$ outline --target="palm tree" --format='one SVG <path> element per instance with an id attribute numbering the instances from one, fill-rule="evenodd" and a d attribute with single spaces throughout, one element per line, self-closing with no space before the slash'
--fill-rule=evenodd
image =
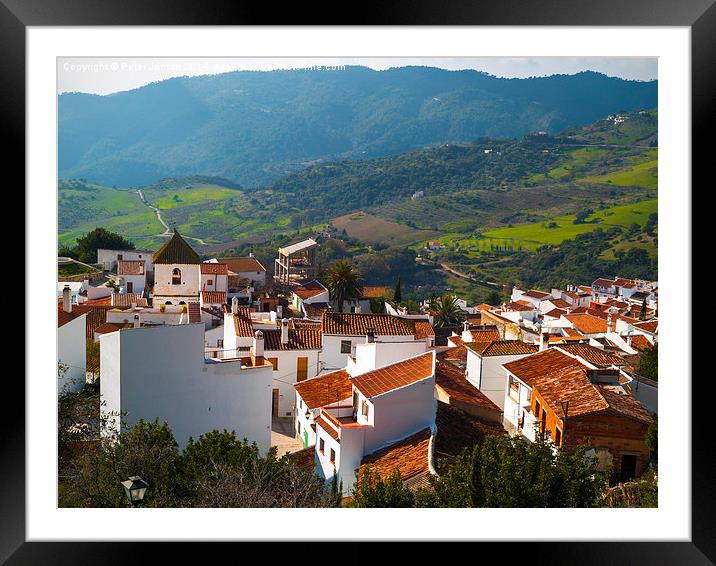
<path id="1" fill-rule="evenodd" d="M 438 327 L 443 327 L 449 325 L 458 324 L 465 320 L 467 313 L 461 309 L 457 302 L 457 296 L 450 294 L 445 294 L 440 297 L 434 298 L 430 301 L 429 308 L 434 316 L 434 324 Z"/>
<path id="2" fill-rule="evenodd" d="M 364 289 L 362 285 L 361 274 L 356 268 L 354 268 L 346 259 L 342 259 L 335 262 L 328 270 L 327 285 L 331 298 L 337 311 L 342 312 L 344 301 L 356 301 L 362 296 Z"/>

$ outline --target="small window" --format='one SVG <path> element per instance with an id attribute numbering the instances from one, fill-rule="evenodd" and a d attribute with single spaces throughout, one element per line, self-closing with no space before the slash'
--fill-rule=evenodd
<path id="1" fill-rule="evenodd" d="M 352 342 L 349 340 L 341 340 L 341 354 L 350 354 L 352 349 Z"/>
<path id="2" fill-rule="evenodd" d="M 269 364 L 270 362 L 273 367 L 273 371 L 277 371 L 278 369 L 278 358 L 276 357 L 271 357 L 273 358 L 268 358 Z"/>
<path id="3" fill-rule="evenodd" d="M 330 462 L 333 464 L 335 464 L 335 453 L 334 449 L 331 449 L 330 452 Z"/>
<path id="4" fill-rule="evenodd" d="M 224 344 L 224 343 L 223 339 L 218 339 L 217 341 L 217 345 L 219 348 L 223 348 Z"/>
<path id="5" fill-rule="evenodd" d="M 213 284 L 213 280 L 212 279 L 208 279 L 207 281 L 207 285 L 210 286 L 214 285 Z"/>
<path id="6" fill-rule="evenodd" d="M 562 436 L 562 431 L 558 428 L 556 428 L 555 437 L 555 443 L 557 447 L 561 446 Z"/>
<path id="7" fill-rule="evenodd" d="M 321 438 L 319 442 L 319 451 L 322 455 L 324 453 L 324 449 L 325 447 L 323 438 Z"/>
<path id="8" fill-rule="evenodd" d="M 180 269 L 176 268 L 172 270 L 172 285 L 177 285 L 181 284 L 181 273 Z"/>

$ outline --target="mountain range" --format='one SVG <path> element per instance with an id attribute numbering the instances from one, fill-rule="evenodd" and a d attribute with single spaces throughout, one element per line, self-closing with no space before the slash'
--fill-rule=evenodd
<path id="1" fill-rule="evenodd" d="M 195 175 L 219 176 L 245 188 L 266 185 L 312 165 L 331 161 L 373 159 L 437 145 L 471 142 L 480 137 L 500 138 L 519 137 L 531 132 L 553 133 L 588 124 L 611 113 L 657 107 L 657 82 L 629 81 L 593 72 L 522 79 L 500 78 L 473 70 L 456 71 L 414 66 L 378 71 L 352 65 L 336 71 L 301 70 L 243 71 L 208 76 L 175 78 L 104 96 L 82 93 L 63 93 L 58 97 L 59 178 L 84 179 L 107 186 L 136 187 L 153 183 L 162 178 Z"/>

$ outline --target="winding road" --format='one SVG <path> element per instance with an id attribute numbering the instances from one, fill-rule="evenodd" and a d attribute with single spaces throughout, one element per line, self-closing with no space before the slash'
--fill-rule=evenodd
<path id="1" fill-rule="evenodd" d="M 147 201 L 142 189 L 137 189 L 137 193 L 144 204 L 154 210 L 158 220 L 166 230 L 161 234 L 156 235 L 162 237 L 169 237 L 172 235 L 172 231 L 165 221 L 162 219 L 160 209 Z M 191 236 L 182 235 L 182 237 L 193 240 L 197 241 L 200 245 L 209 245 L 203 240 L 199 238 L 189 237 Z"/>

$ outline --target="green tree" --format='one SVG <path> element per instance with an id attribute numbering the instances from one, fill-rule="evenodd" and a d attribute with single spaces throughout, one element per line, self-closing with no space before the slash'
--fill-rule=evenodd
<path id="1" fill-rule="evenodd" d="M 329 290 L 330 296 L 335 308 L 338 312 L 342 312 L 345 301 L 355 301 L 359 299 L 363 292 L 361 273 L 346 260 L 342 259 L 337 261 L 329 268 L 327 277 L 326 286 Z"/>
<path id="2" fill-rule="evenodd" d="M 97 263 L 97 249 L 135 249 L 135 245 L 130 241 L 120 235 L 107 230 L 104 228 L 98 227 L 78 239 L 74 248 L 61 247 L 59 255 L 65 255 L 86 263 Z"/>
<path id="3" fill-rule="evenodd" d="M 573 221 L 574 224 L 583 224 L 589 216 L 595 212 L 591 209 L 587 208 L 579 211 L 575 214 L 575 218 Z"/>
<path id="4" fill-rule="evenodd" d="M 642 351 L 639 361 L 638 368 L 638 374 L 642 376 L 653 380 L 658 381 L 658 344 L 655 344 L 646 348 Z"/>
<path id="5" fill-rule="evenodd" d="M 351 507 L 359 507 L 398 508 L 413 507 L 415 503 L 415 498 L 413 494 L 404 484 L 397 469 L 385 480 L 380 475 L 377 471 L 366 468 L 361 473 L 353 488 Z"/>
<path id="6" fill-rule="evenodd" d="M 430 301 L 430 309 L 434 315 L 434 324 L 438 327 L 442 327 L 459 323 L 465 320 L 467 313 L 463 311 L 457 302 L 457 296 L 450 294 L 445 294 Z"/>
<path id="7" fill-rule="evenodd" d="M 642 303 L 640 312 L 639 317 L 640 320 L 646 320 L 647 312 L 647 306 L 646 299 L 644 299 Z"/>
<path id="8" fill-rule="evenodd" d="M 395 285 L 393 299 L 396 303 L 400 303 L 402 299 L 401 286 L 401 282 L 400 275 L 398 275 Z"/>
<path id="9" fill-rule="evenodd" d="M 653 458 L 658 459 L 658 420 L 656 417 L 653 422 L 648 427 L 645 439 L 646 444 L 649 449 L 651 454 Z"/>
<path id="10" fill-rule="evenodd" d="M 487 295 L 484 302 L 492 306 L 497 306 L 501 304 L 502 300 L 500 294 L 496 291 L 493 290 Z"/>

